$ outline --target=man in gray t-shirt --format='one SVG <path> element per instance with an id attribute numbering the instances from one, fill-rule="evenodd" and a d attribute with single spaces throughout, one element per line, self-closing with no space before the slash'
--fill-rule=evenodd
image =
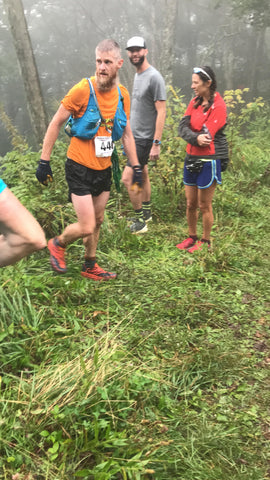
<path id="1" fill-rule="evenodd" d="M 150 65 L 146 57 L 148 52 L 144 39 L 137 36 L 128 40 L 126 49 L 131 63 L 136 67 L 136 71 L 132 93 L 130 122 L 133 135 L 135 140 L 138 159 L 142 169 L 143 178 L 142 189 L 139 193 L 133 190 L 134 186 L 130 186 L 130 174 L 129 169 L 132 168 L 128 161 L 123 173 L 122 179 L 127 188 L 132 205 L 135 211 L 135 217 L 133 222 L 130 227 L 131 233 L 137 234 L 147 232 L 147 222 L 152 219 L 151 212 L 151 188 L 148 171 L 148 159 L 155 161 L 159 158 L 162 133 L 166 116 L 166 91 L 164 79 L 161 75 L 154 67 Z"/>

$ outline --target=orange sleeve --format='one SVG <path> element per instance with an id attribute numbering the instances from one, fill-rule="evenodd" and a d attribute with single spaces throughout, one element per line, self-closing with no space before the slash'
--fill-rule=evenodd
<path id="1" fill-rule="evenodd" d="M 69 111 L 76 117 L 81 117 L 86 110 L 89 98 L 90 90 L 88 80 L 85 78 L 78 83 L 72 87 L 62 100 L 61 102 L 65 108 Z"/>
<path id="2" fill-rule="evenodd" d="M 130 115 L 130 98 L 128 90 L 123 86 L 124 85 L 119 84 L 120 89 L 123 96 L 124 102 L 124 109 L 128 119 L 129 119 Z"/>

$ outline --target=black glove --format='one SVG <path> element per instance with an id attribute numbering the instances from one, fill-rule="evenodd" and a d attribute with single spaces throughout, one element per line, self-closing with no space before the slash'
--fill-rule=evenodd
<path id="1" fill-rule="evenodd" d="M 53 180 L 53 176 L 49 161 L 45 161 L 41 159 L 40 159 L 37 170 L 36 171 L 36 177 L 41 184 L 48 186 L 48 182 L 52 182 Z"/>
<path id="2" fill-rule="evenodd" d="M 140 165 L 134 165 L 136 166 L 132 166 L 133 170 L 132 188 L 132 189 L 136 188 L 141 190 L 142 188 L 142 170 Z"/>

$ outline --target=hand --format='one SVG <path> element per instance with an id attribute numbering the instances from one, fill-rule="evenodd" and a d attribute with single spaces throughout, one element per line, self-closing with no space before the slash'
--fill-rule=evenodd
<path id="1" fill-rule="evenodd" d="M 142 187 L 142 170 L 140 165 L 134 165 L 136 166 L 132 166 L 133 170 L 133 176 L 131 188 L 133 190 L 137 190 L 137 192 L 141 191 Z"/>
<path id="2" fill-rule="evenodd" d="M 156 162 L 154 161 L 158 160 L 160 153 L 160 145 L 158 144 L 153 144 L 153 145 L 150 152 L 149 157 L 150 161 Z"/>
<path id="3" fill-rule="evenodd" d="M 49 161 L 45 161 L 41 159 L 40 159 L 37 170 L 36 171 L 36 177 L 40 183 L 46 186 L 48 186 L 48 182 L 52 182 L 53 180 L 53 174 L 50 166 L 50 162 Z"/>
<path id="4" fill-rule="evenodd" d="M 204 147 L 209 146 L 212 140 L 209 134 L 199 134 L 197 138 L 197 142 L 200 147 Z"/>

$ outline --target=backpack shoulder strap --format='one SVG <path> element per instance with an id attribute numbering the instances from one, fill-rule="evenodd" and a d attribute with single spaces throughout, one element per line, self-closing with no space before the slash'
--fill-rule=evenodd
<path id="1" fill-rule="evenodd" d="M 92 97 L 99 112 L 100 116 L 103 122 L 104 120 L 104 119 L 101 113 L 97 99 L 94 87 L 92 83 L 91 78 L 86 79 L 88 80 L 89 85 L 90 89 L 89 102 L 90 104 L 90 101 L 91 97 Z"/>
<path id="2" fill-rule="evenodd" d="M 121 100 L 124 106 L 124 98 L 120 87 L 119 86 L 118 84 L 119 102 Z"/>
<path id="3" fill-rule="evenodd" d="M 92 78 L 87 78 L 90 90 L 90 96 L 89 96 L 90 98 L 92 94 L 93 98 L 94 99 L 96 104 L 97 104 L 97 101 L 93 85 L 91 79 Z"/>

